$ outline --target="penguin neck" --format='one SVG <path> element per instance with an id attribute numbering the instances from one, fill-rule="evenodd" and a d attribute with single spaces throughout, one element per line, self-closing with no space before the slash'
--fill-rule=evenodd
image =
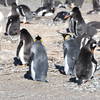
<path id="1" fill-rule="evenodd" d="M 16 8 L 12 8 L 11 12 L 12 10 L 12 15 L 18 15 L 17 10 Z"/>

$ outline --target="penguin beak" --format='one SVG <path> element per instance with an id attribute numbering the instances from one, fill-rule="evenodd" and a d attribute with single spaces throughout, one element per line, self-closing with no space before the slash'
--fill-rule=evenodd
<path id="1" fill-rule="evenodd" d="M 64 20 L 70 18 L 68 17 L 72 17 L 70 15 L 66 15 L 64 18 Z"/>
<path id="2" fill-rule="evenodd" d="M 65 20 L 72 16 L 73 14 L 72 10 L 69 14 L 70 15 L 66 15 L 64 18 L 64 20 Z"/>

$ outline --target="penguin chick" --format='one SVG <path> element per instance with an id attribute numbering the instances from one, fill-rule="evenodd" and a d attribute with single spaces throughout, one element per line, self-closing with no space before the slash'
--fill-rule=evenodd
<path id="1" fill-rule="evenodd" d="M 31 73 L 31 78 L 36 81 L 41 81 L 45 82 L 46 80 L 48 68 L 48 59 L 47 54 L 45 48 L 41 42 L 41 37 L 39 36 L 37 36 L 35 42 L 33 44 L 31 51 L 31 65 L 29 69 L 32 71 L 30 71 Z"/>
<path id="2" fill-rule="evenodd" d="M 25 29 L 23 28 L 20 32 L 20 41 L 18 46 L 17 49 L 16 55 L 19 60 L 20 58 L 20 62 L 21 61 L 23 65 L 28 64 L 29 64 L 30 60 L 31 52 L 31 48 L 34 42 L 32 37 L 29 32 Z"/>
<path id="3" fill-rule="evenodd" d="M 81 85 L 85 79 L 85 81 L 86 81 L 92 78 L 94 74 L 95 70 L 96 72 L 97 62 L 94 57 L 94 50 L 96 47 L 96 41 L 92 39 L 90 39 L 85 46 L 82 47 L 79 55 L 77 60 L 76 61 L 75 65 L 74 69 L 75 67 L 75 72 L 76 76 L 78 79 L 78 84 Z"/>

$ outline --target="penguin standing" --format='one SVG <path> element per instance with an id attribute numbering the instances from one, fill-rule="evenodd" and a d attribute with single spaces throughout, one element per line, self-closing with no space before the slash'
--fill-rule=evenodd
<path id="1" fill-rule="evenodd" d="M 45 48 L 42 44 L 41 42 L 41 38 L 42 37 L 38 36 L 37 35 L 36 40 L 33 44 L 31 51 L 31 67 L 30 65 L 31 69 L 30 67 L 31 73 L 31 77 L 32 79 L 37 81 L 41 81 L 45 82 L 46 80 L 48 68 L 48 59 L 47 54 Z"/>
<path id="2" fill-rule="evenodd" d="M 20 32 L 20 41 L 18 46 L 17 49 L 16 55 L 19 60 L 20 60 L 23 65 L 25 65 L 29 64 L 29 62 L 31 54 L 31 48 L 33 44 L 33 42 L 34 42 L 32 37 L 29 32 L 25 29 L 23 28 Z"/>
<path id="3" fill-rule="evenodd" d="M 8 20 L 6 26 L 6 31 L 5 35 L 18 35 L 20 32 L 20 20 L 19 15 L 17 11 L 17 4 L 16 3 L 12 3 L 12 7 L 11 12 L 8 18 Z"/>
<path id="4" fill-rule="evenodd" d="M 72 75 L 74 75 L 74 65 L 77 58 L 79 54 L 80 50 L 81 43 L 82 37 L 80 36 L 76 38 L 71 38 L 73 37 L 69 35 L 69 39 L 68 40 L 68 35 L 66 35 L 65 38 L 65 40 L 63 44 L 64 56 L 64 63 L 65 67 L 64 65 L 64 70 L 66 74 L 67 76 L 67 74 Z M 67 36 L 67 40 L 66 38 Z"/>
<path id="5" fill-rule="evenodd" d="M 85 46 L 82 47 L 79 55 L 77 61 L 76 59 L 75 68 L 75 72 L 76 76 L 78 79 L 78 83 L 80 86 L 83 82 L 83 80 L 87 81 L 87 80 L 91 79 L 94 75 L 95 70 L 96 72 L 97 62 L 94 57 L 94 50 L 96 47 L 96 41 L 92 39 L 90 39 Z"/>
<path id="6" fill-rule="evenodd" d="M 93 27 L 85 23 L 85 22 L 78 7 L 74 7 L 70 13 L 70 14 L 69 18 L 70 16 L 69 23 L 69 27 L 67 29 L 67 33 L 70 33 L 68 34 L 72 33 L 76 34 L 73 36 L 77 37 L 80 36 L 84 34 L 90 37 L 93 37 L 97 32 L 96 28 Z M 67 16 L 65 16 L 65 19 L 69 17 Z"/>
<path id="7" fill-rule="evenodd" d="M 32 21 L 33 15 L 33 13 L 27 5 L 18 5 L 18 7 L 17 7 L 19 11 L 19 13 L 23 18 L 23 23 L 30 23 L 28 22 Z"/>
<path id="8" fill-rule="evenodd" d="M 70 13 L 70 14 L 69 18 L 70 16 L 69 23 L 69 28 L 67 28 L 67 32 L 69 32 L 73 33 L 77 36 L 82 35 L 87 32 L 87 30 L 85 22 L 78 7 L 74 7 Z M 65 19 L 69 17 L 67 16 L 65 16 Z"/>

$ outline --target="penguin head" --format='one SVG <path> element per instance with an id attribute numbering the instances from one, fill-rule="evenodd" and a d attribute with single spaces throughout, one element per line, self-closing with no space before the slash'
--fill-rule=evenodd
<path id="1" fill-rule="evenodd" d="M 42 38 L 38 35 L 37 37 L 36 35 L 35 41 L 40 41 L 40 43 Z"/>
<path id="2" fill-rule="evenodd" d="M 66 40 L 71 40 L 69 39 L 73 38 L 73 34 L 71 34 L 63 33 L 58 30 L 57 29 L 57 33 L 61 34 L 63 38 L 64 42 Z"/>
<path id="3" fill-rule="evenodd" d="M 76 19 L 82 20 L 82 16 L 79 8 L 78 7 L 74 7 L 70 13 L 70 16 Z"/>
<path id="4" fill-rule="evenodd" d="M 86 45 L 89 49 L 90 48 L 91 51 L 95 49 L 97 45 L 97 42 L 93 39 L 91 38 Z"/>
<path id="5" fill-rule="evenodd" d="M 24 28 L 23 28 L 19 31 L 22 33 L 27 33 L 28 31 Z"/>
<path id="6" fill-rule="evenodd" d="M 73 37 L 69 34 L 62 34 L 64 40 L 68 40 L 72 38 Z"/>
<path id="7" fill-rule="evenodd" d="M 14 1 L 11 5 L 12 8 L 17 8 L 17 5 Z"/>

